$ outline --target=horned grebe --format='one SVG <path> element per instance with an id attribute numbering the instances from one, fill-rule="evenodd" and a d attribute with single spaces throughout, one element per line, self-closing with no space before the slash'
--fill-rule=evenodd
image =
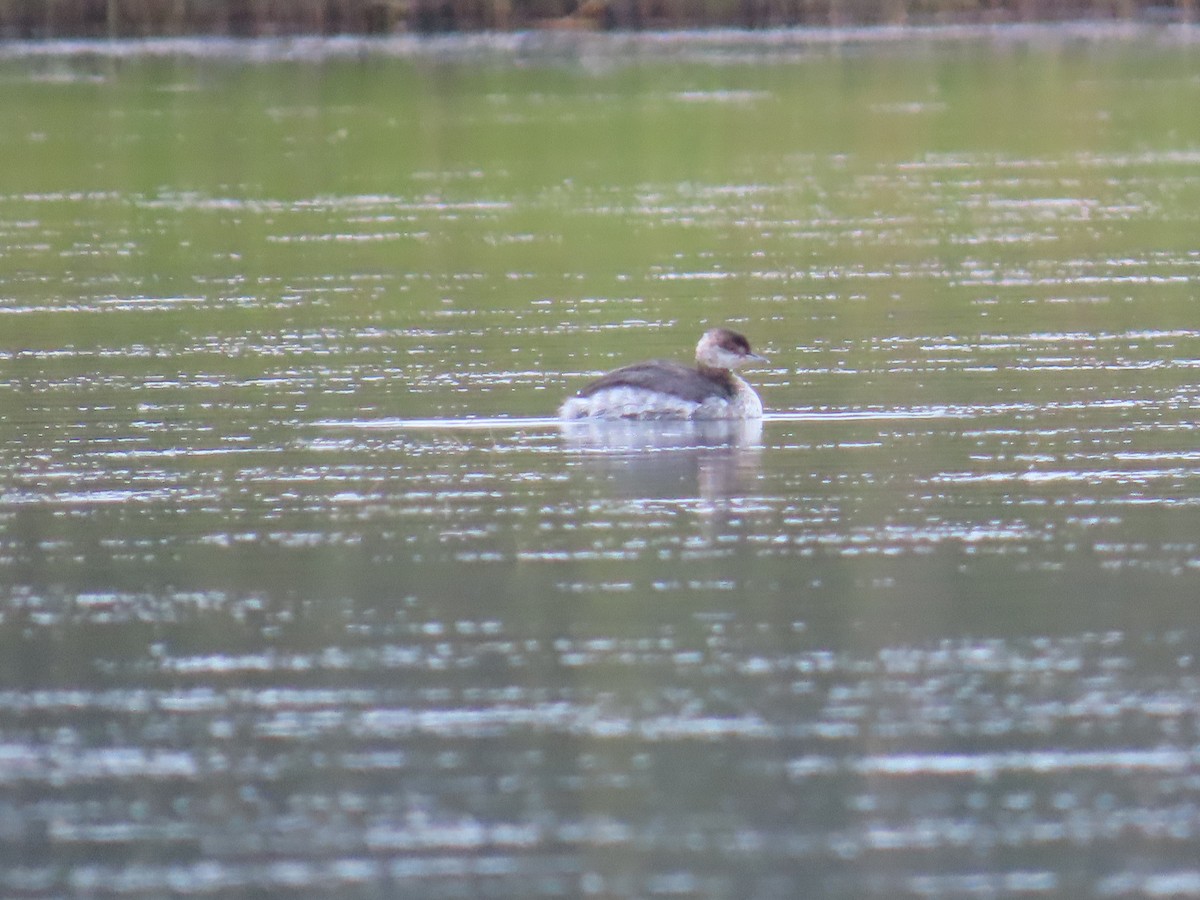
<path id="1" fill-rule="evenodd" d="M 732 371 L 750 361 L 767 361 L 752 352 L 748 340 L 740 334 L 724 328 L 706 331 L 696 346 L 696 368 L 671 361 L 652 360 L 619 368 L 590 383 L 563 404 L 558 412 L 563 419 L 593 418 L 623 419 L 749 419 L 762 417 L 762 404 L 754 390 Z"/>

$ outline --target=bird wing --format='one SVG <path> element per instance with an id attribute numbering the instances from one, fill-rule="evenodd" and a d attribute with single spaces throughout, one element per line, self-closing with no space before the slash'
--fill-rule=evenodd
<path id="1" fill-rule="evenodd" d="M 700 403 L 707 399 L 716 398 L 730 399 L 735 392 L 731 379 L 715 379 L 706 376 L 696 369 L 676 362 L 664 360 L 651 360 L 622 367 L 608 373 L 579 390 L 578 397 L 589 397 L 601 390 L 620 387 L 630 387 L 665 392 L 691 402 Z"/>

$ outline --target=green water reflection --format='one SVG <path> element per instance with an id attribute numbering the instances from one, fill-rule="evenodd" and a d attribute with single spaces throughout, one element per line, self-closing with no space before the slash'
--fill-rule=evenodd
<path id="1" fill-rule="evenodd" d="M 1197 885 L 1197 501 L 1195 296 L 1200 185 L 1200 58 L 1187 45 L 969 42 L 902 48 L 851 46 L 786 55 L 555 55 L 510 61 L 28 58 L 0 62 L 0 785 L 0 887 L 8 894 L 450 896 L 1132 896 Z M 746 434 L 563 431 L 542 419 L 591 374 L 640 357 L 686 355 L 704 326 L 732 322 L 771 358 L 750 376 L 774 416 Z M 502 417 L 469 429 L 397 421 Z"/>

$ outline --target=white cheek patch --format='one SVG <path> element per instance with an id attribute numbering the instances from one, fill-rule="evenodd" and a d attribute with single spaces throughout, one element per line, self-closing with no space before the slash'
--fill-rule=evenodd
<path id="1" fill-rule="evenodd" d="M 713 350 L 711 354 L 712 364 L 719 368 L 730 369 L 735 369 L 742 365 L 745 361 L 745 356 L 718 347 Z"/>

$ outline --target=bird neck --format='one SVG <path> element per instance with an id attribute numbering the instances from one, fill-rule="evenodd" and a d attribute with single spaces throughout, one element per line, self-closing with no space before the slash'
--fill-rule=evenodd
<path id="1" fill-rule="evenodd" d="M 723 395 L 727 398 L 732 398 L 738 393 L 739 385 L 739 380 L 730 369 L 720 367 L 708 366 L 699 362 L 696 369 L 701 376 L 719 387 Z"/>
<path id="2" fill-rule="evenodd" d="M 697 362 L 697 371 L 706 378 L 718 381 L 726 381 L 730 379 L 731 375 L 731 370 L 726 368 L 710 366 L 702 362 Z"/>

